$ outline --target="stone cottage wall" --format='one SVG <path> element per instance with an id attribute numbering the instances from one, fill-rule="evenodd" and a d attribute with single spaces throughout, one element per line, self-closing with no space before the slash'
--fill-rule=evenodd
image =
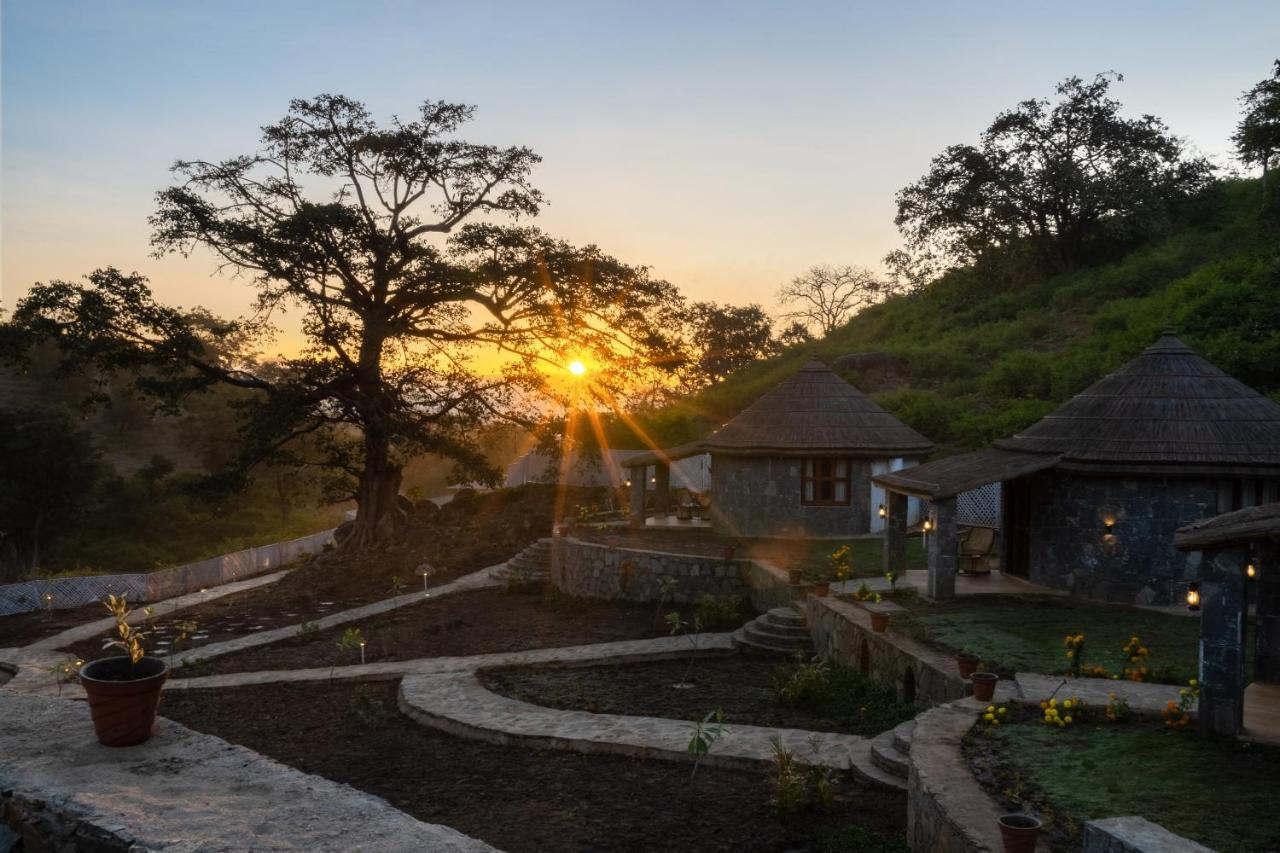
<path id="1" fill-rule="evenodd" d="M 831 537 L 867 534 L 870 526 L 871 461 L 863 459 L 852 459 L 851 481 L 852 499 L 849 506 L 806 506 L 801 503 L 802 457 L 730 456 L 715 453 L 712 458 L 711 487 L 713 498 L 713 523 L 721 535 L 752 537 L 757 536 Z"/>
<path id="2" fill-rule="evenodd" d="M 657 601 L 662 577 L 671 577 L 677 581 L 673 596 L 676 603 L 696 602 L 703 594 L 749 596 L 751 567 L 748 560 L 727 561 L 717 557 L 672 554 L 612 547 L 565 537 L 558 539 L 553 549 L 551 581 L 562 592 L 579 597 L 641 601 Z"/>
<path id="3" fill-rule="evenodd" d="M 1030 519 L 1030 582 L 1070 591 L 1077 596 L 1123 603 L 1168 604 L 1180 601 L 1187 581 L 1198 576 L 1199 553 L 1182 553 L 1173 548 L 1174 532 L 1181 526 L 1217 513 L 1217 484 L 1209 479 L 1144 477 L 1104 478 L 1053 470 L 1034 475 Z M 1104 518 L 1115 520 L 1111 536 L 1104 531 Z"/>

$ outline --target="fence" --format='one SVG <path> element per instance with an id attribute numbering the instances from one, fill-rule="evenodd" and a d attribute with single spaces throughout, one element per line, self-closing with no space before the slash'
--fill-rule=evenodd
<path id="1" fill-rule="evenodd" d="M 318 552 L 333 540 L 333 528 L 289 541 L 254 547 L 166 570 L 147 573 L 84 576 L 38 579 L 0 586 L 0 616 L 17 614 L 45 608 L 57 609 L 77 607 L 99 601 L 108 594 L 127 595 L 131 602 L 155 601 L 267 573 L 306 554 Z"/>

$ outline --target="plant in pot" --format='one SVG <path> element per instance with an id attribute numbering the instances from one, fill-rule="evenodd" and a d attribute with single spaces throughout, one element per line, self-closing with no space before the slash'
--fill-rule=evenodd
<path id="1" fill-rule="evenodd" d="M 890 618 L 889 614 L 880 610 L 870 610 L 870 619 L 873 632 L 882 633 L 886 631 L 889 624 Z M 881 600 L 880 594 L 876 593 L 872 603 L 879 604 Z"/>
<path id="2" fill-rule="evenodd" d="M 955 658 L 960 677 L 963 679 L 967 679 L 977 670 L 980 660 L 978 656 L 968 652 L 962 651 L 956 654 Z"/>
<path id="3" fill-rule="evenodd" d="M 788 583 L 793 586 L 798 586 L 804 584 L 804 572 L 802 568 L 788 568 Z"/>
<path id="4" fill-rule="evenodd" d="M 974 698 L 982 702 L 989 702 L 993 697 L 999 677 L 996 673 L 979 671 L 975 671 L 969 677 L 973 690 Z"/>
<path id="5" fill-rule="evenodd" d="M 105 641 L 104 648 L 120 648 L 125 654 L 92 661 L 80 669 L 80 682 L 86 692 L 97 738 L 105 746 L 117 747 L 137 745 L 146 741 L 152 734 L 160 700 L 161 689 L 169 673 L 168 666 L 163 660 L 145 655 L 142 640 L 147 634 L 128 624 L 131 613 L 125 596 L 109 595 L 104 603 L 115 619 L 116 639 Z M 152 609 L 146 608 L 144 612 L 149 616 Z"/>
<path id="6" fill-rule="evenodd" d="M 1041 821 L 1030 815 L 1019 813 L 1004 814 L 998 818 L 998 823 L 1005 853 L 1034 853 L 1042 825 Z"/>

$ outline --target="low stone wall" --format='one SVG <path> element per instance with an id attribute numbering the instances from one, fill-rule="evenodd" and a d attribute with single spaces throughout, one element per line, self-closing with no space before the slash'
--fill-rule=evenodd
<path id="1" fill-rule="evenodd" d="M 59 809 L 57 802 L 50 802 L 41 797 L 27 795 L 14 791 L 0 791 L 0 850 L 7 850 L 20 839 L 24 850 L 52 853 L 78 853 L 91 850 L 97 853 L 127 853 L 134 848 L 131 840 L 76 816 L 72 810 Z"/>
<path id="2" fill-rule="evenodd" d="M 665 553 L 616 547 L 561 536 L 553 545 L 551 581 L 562 592 L 579 597 L 639 601 L 656 601 L 660 593 L 660 583 L 663 578 L 673 578 L 677 582 L 672 594 L 673 601 L 683 603 L 695 602 L 704 594 L 749 596 L 751 570 L 748 560 L 727 560 L 717 557 Z"/>
<path id="3" fill-rule="evenodd" d="M 1161 826 L 1138 816 L 1126 816 L 1090 821 L 1085 824 L 1083 835 L 1083 853 L 1214 853 L 1210 848 L 1175 834 Z"/>
<path id="4" fill-rule="evenodd" d="M 333 529 L 288 541 L 258 546 L 169 569 L 148 573 L 62 577 L 27 581 L 0 586 L 0 616 L 28 612 L 48 607 L 55 609 L 78 607 L 99 601 L 108 594 L 125 595 L 133 602 L 156 601 L 260 575 L 275 570 L 305 554 L 317 553 L 333 540 Z"/>
<path id="5" fill-rule="evenodd" d="M 871 629 L 869 613 L 861 606 L 829 597 L 808 597 L 807 618 L 815 649 L 825 659 L 851 667 L 896 692 L 899 700 L 927 704 L 939 704 L 962 698 L 969 694 L 969 683 L 960 678 L 953 658 L 903 636 L 891 632 L 877 633 Z"/>
<path id="6" fill-rule="evenodd" d="M 980 706 L 975 700 L 969 699 L 933 709 L 917 717 L 909 755 L 908 798 L 908 845 L 914 853 L 997 853 L 1003 849 L 997 822 L 1001 812 L 999 805 L 984 791 L 970 772 L 961 751 L 961 740 L 973 725 Z"/>

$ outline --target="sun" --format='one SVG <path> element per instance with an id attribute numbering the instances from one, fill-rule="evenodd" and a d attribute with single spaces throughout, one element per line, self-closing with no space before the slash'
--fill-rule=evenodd
<path id="1" fill-rule="evenodd" d="M 584 376 L 587 371 L 586 365 L 580 360 L 575 359 L 568 364 L 568 369 L 571 374 L 578 377 Z"/>

